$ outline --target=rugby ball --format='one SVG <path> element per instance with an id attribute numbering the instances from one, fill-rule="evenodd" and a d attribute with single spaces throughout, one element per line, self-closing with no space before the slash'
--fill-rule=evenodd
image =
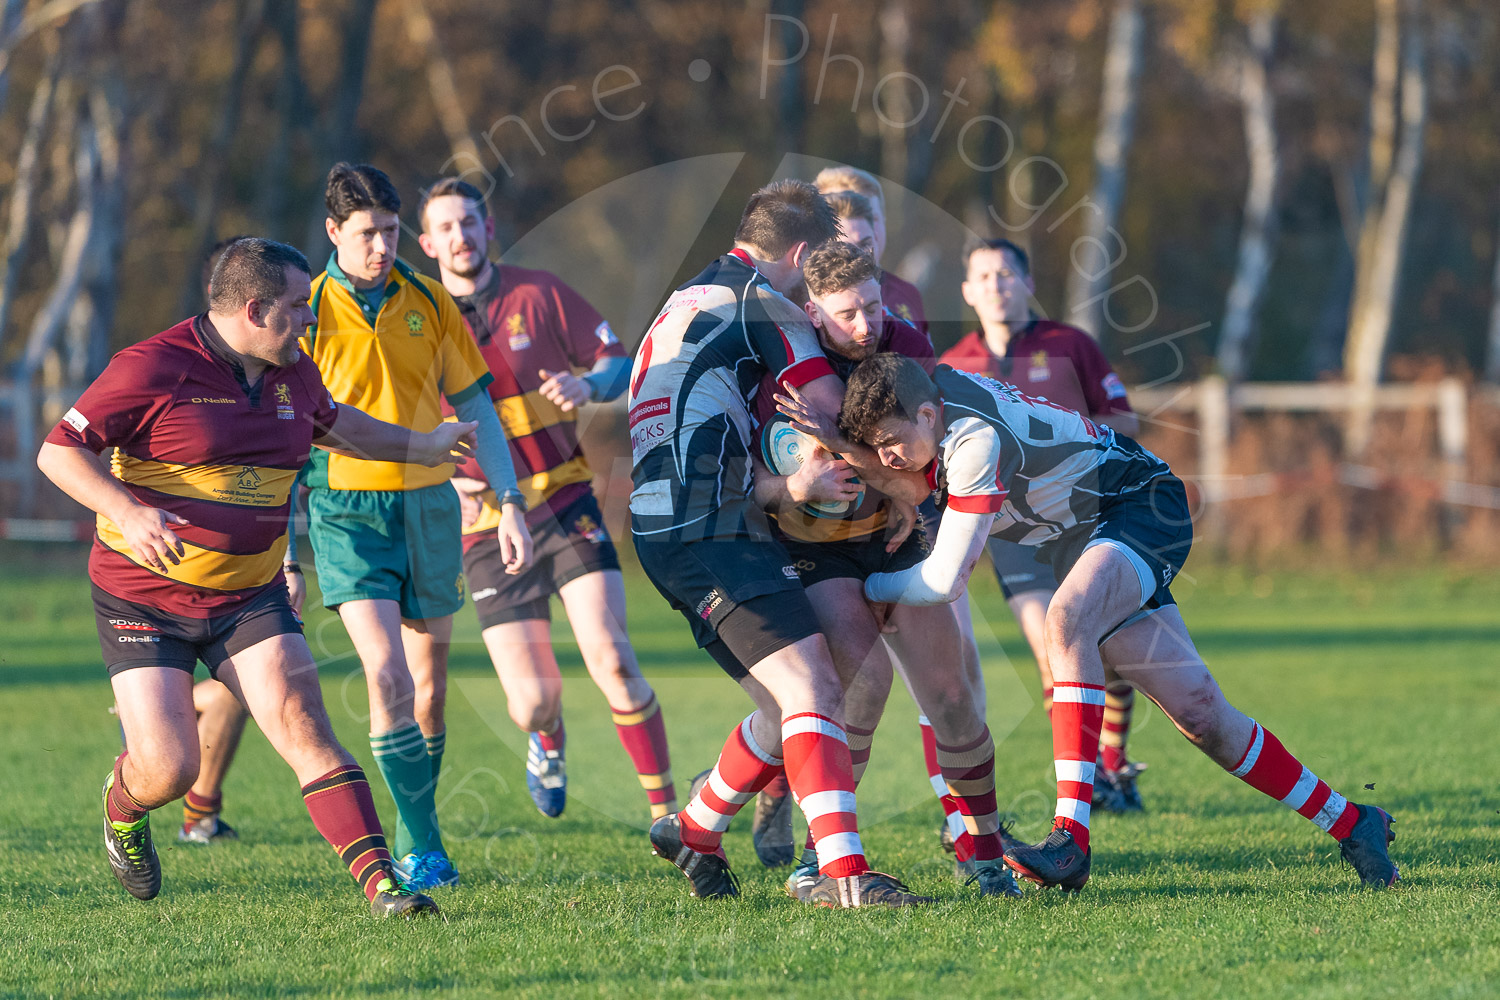
<path id="1" fill-rule="evenodd" d="M 762 458 L 768 469 L 778 476 L 792 475 L 813 452 L 817 445 L 815 440 L 802 432 L 785 416 L 778 414 L 763 425 L 761 436 Z M 851 501 L 801 504 L 801 509 L 813 516 L 827 518 L 843 518 L 863 500 L 864 490 L 861 484 L 858 498 Z"/>

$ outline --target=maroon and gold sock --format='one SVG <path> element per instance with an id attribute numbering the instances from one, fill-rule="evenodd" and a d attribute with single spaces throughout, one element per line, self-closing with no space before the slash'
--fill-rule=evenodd
<path id="1" fill-rule="evenodd" d="M 184 827 L 191 826 L 220 812 L 222 808 L 222 792 L 211 797 L 201 796 L 190 789 L 184 797 Z"/>
<path id="2" fill-rule="evenodd" d="M 653 693 L 647 704 L 641 708 L 623 712 L 612 710 L 613 720 L 621 743 L 631 759 L 641 785 L 647 794 L 653 820 L 677 811 L 675 791 L 664 724 L 658 701 Z"/>
<path id="3" fill-rule="evenodd" d="M 369 899 L 373 899 L 385 879 L 395 886 L 397 880 L 367 779 L 360 766 L 351 764 L 338 767 L 301 788 L 304 800 L 316 828 L 333 847 Z"/>
<path id="4" fill-rule="evenodd" d="M 566 736 L 563 720 L 560 715 L 555 728 L 552 732 L 537 732 L 536 734 L 543 750 L 550 752 L 555 751 L 559 752 L 565 750 Z"/>
<path id="5" fill-rule="evenodd" d="M 114 766 L 114 775 L 105 802 L 106 815 L 112 822 L 127 823 L 134 823 L 148 814 L 149 810 L 131 795 L 125 785 L 123 775 L 123 764 L 128 755 L 128 751 L 121 753 L 116 759 Z"/>

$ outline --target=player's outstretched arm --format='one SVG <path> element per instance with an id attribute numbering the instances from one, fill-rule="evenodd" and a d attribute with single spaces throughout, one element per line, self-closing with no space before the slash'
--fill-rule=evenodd
<path id="1" fill-rule="evenodd" d="M 950 509 L 945 512 L 931 554 L 919 564 L 898 572 L 873 574 L 866 579 L 865 592 L 869 601 L 915 605 L 930 605 L 953 602 L 961 594 L 983 550 L 994 515 L 989 513 L 967 513 Z"/>
<path id="2" fill-rule="evenodd" d="M 409 463 L 432 467 L 473 454 L 473 438 L 477 425 L 473 422 L 445 422 L 430 432 L 423 433 L 377 419 L 348 404 L 339 406 L 337 422 L 326 433 L 313 439 L 313 444 L 328 450 L 363 459 Z"/>
<path id="3" fill-rule="evenodd" d="M 176 514 L 140 503 L 107 469 L 102 458 L 83 447 L 68 446 L 47 442 L 42 445 L 37 458 L 37 466 L 49 479 L 72 498 L 115 524 L 140 560 L 152 569 L 165 574 L 167 562 L 176 565 L 184 551 L 183 543 L 168 525 L 186 525 L 190 522 Z"/>

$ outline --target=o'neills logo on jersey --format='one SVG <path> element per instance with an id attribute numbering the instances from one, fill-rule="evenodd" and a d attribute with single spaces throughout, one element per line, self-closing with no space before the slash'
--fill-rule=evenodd
<path id="1" fill-rule="evenodd" d="M 632 453 L 636 461 L 653 447 L 667 437 L 671 430 L 671 417 L 672 401 L 669 396 L 638 402 L 629 412 L 629 423 Z"/>

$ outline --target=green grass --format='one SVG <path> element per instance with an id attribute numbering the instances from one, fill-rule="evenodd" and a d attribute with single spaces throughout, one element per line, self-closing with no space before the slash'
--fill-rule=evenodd
<path id="1" fill-rule="evenodd" d="M 707 904 L 687 897 L 685 880 L 647 851 L 644 800 L 573 647 L 560 635 L 570 734 L 570 804 L 559 821 L 539 817 L 524 793 L 521 737 L 510 724 L 468 608 L 460 613 L 440 814 L 465 885 L 440 895 L 448 921 L 404 925 L 370 920 L 358 891 L 306 817 L 292 775 L 252 730 L 226 786 L 226 815 L 245 839 L 218 849 L 178 847 L 171 834 L 180 811 L 169 805 L 156 817 L 166 887 L 149 905 L 130 900 L 109 875 L 99 840 L 98 789 L 118 741 L 77 553 L 17 548 L 0 558 L 0 699 L 7 720 L 0 730 L 0 995 L 548 996 L 750 997 L 935 996 L 1492 996 L 1500 989 L 1500 696 L 1497 692 L 1500 578 L 1447 572 L 1249 576 L 1206 566 L 1174 585 L 1191 629 L 1232 700 L 1265 722 L 1333 786 L 1392 809 L 1403 881 L 1395 893 L 1360 892 L 1330 838 L 1218 770 L 1184 743 L 1153 707 L 1140 712 L 1133 754 L 1148 761 L 1146 816 L 1095 820 L 1094 880 L 1078 899 L 1029 889 L 1022 901 L 979 901 L 955 882 L 934 837 L 939 815 L 926 786 L 909 698 L 895 693 L 859 798 L 872 861 L 940 900 L 923 910 L 842 913 L 801 908 L 782 895 L 781 876 L 756 866 L 743 818 L 725 841 L 745 888 L 740 901 Z M 708 763 L 748 702 L 691 647 L 684 624 L 633 574 L 631 632 L 664 708 L 680 785 Z M 977 584 L 1002 803 L 1036 836 L 1051 813 L 1050 742 L 1033 672 L 991 582 Z M 308 627 L 339 736 L 373 774 L 362 716 L 366 692 L 339 624 L 318 611 Z M 393 809 L 377 779 L 376 799 L 389 822 Z"/>

